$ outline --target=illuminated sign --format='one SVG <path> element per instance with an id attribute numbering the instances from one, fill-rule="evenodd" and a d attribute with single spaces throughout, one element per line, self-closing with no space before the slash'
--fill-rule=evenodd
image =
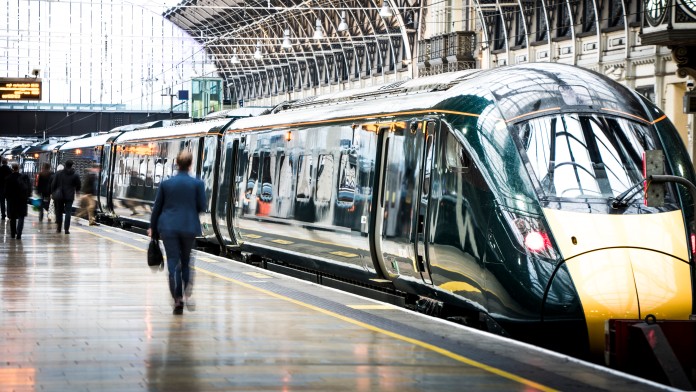
<path id="1" fill-rule="evenodd" d="M 23 100 L 40 101 L 42 94 L 42 83 L 40 79 L 30 78 L 0 78 L 0 99 L 14 101 Z"/>

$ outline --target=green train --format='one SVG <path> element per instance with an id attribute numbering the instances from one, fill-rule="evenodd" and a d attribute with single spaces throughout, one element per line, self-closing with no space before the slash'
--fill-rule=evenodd
<path id="1" fill-rule="evenodd" d="M 635 92 L 593 72 L 562 64 L 528 64 L 489 70 L 462 71 L 295 101 L 262 114 L 116 133 L 93 144 L 102 166 L 98 202 L 102 214 L 124 224 L 146 226 L 158 184 L 176 170 L 173 163 L 177 151 L 187 148 L 195 154 L 194 172 L 206 182 L 209 210 L 203 220 L 203 243 L 215 244 L 228 253 L 263 259 L 264 266 L 292 269 L 321 283 L 350 285 L 403 298 L 411 307 L 581 357 L 599 357 L 604 353 L 605 321 L 614 318 L 643 319 L 648 313 L 660 319 L 687 320 L 694 312 L 694 200 L 685 185 L 666 183 L 663 203 L 647 207 L 640 192 L 629 192 L 645 182 L 643 153 L 664 150 L 664 173 L 696 183 L 692 163 L 673 125 L 655 105 Z"/>

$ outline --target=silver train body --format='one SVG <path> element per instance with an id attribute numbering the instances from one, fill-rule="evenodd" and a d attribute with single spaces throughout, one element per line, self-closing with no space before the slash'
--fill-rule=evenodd
<path id="1" fill-rule="evenodd" d="M 102 215 L 122 224 L 146 227 L 158 185 L 175 172 L 174 157 L 183 148 L 195 153 L 193 172 L 205 182 L 209 208 L 202 218 L 202 243 L 215 244 L 225 251 L 243 253 L 330 279 L 403 296 L 414 307 L 458 318 L 466 323 L 580 356 L 600 355 L 603 349 L 604 323 L 608 318 L 641 318 L 650 312 L 659 318 L 688 319 L 694 306 L 693 248 L 690 243 L 693 201 L 683 186 L 667 185 L 664 206 L 647 208 L 639 196 L 617 206 L 613 201 L 642 178 L 642 153 L 647 150 L 666 151 L 666 173 L 695 181 L 694 171 L 684 147 L 670 121 L 648 100 L 600 75 L 574 67 L 554 64 L 532 64 L 485 71 L 470 71 L 418 79 L 394 85 L 340 93 L 290 105 L 269 114 L 107 134 L 66 143 L 58 149 L 59 158 L 85 156 L 101 165 L 97 203 Z"/>

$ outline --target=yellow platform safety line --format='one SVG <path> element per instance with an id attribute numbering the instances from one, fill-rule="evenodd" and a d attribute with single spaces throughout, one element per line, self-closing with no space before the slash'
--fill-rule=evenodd
<path id="1" fill-rule="evenodd" d="M 328 252 L 331 254 L 348 258 L 358 257 L 360 255 L 353 253 L 341 251 L 334 251 L 332 252 Z"/>
<path id="2" fill-rule="evenodd" d="M 261 235 L 251 234 L 242 234 L 242 237 L 247 238 L 257 239 L 262 237 Z"/>
<path id="3" fill-rule="evenodd" d="M 541 391 L 550 392 L 556 392 L 557 390 L 497 368 L 479 362 L 434 345 L 374 326 L 301 301 L 231 278 L 197 267 L 193 268 L 206 274 L 267 295 L 279 299 L 307 308 L 326 315 L 366 329 L 375 332 L 394 338 L 437 353 L 454 360 L 516 382 Z M 146 250 L 124 242 L 82 229 L 77 229 L 87 233 L 145 252 Z"/>
<path id="4" fill-rule="evenodd" d="M 204 257 L 196 257 L 197 262 L 199 260 L 204 261 L 210 263 L 218 263 L 219 261 L 217 260 Z"/>
<path id="5" fill-rule="evenodd" d="M 257 278 L 265 279 L 269 279 L 272 278 L 272 277 L 262 273 L 256 272 L 244 272 L 245 275 L 248 275 Z"/>
<path id="6" fill-rule="evenodd" d="M 279 239 L 275 239 L 275 240 L 270 241 L 276 243 L 283 245 L 287 245 L 295 243 L 294 242 L 286 240 Z"/>
<path id="7" fill-rule="evenodd" d="M 393 305 L 383 304 L 355 304 L 353 305 L 345 305 L 348 307 L 358 310 L 390 310 L 399 309 L 399 308 Z"/>

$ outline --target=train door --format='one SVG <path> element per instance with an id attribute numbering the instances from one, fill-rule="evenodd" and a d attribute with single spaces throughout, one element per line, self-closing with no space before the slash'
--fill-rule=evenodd
<path id="1" fill-rule="evenodd" d="M 238 167 L 240 146 L 244 139 L 237 136 L 227 135 L 223 137 L 220 154 L 220 158 L 218 166 L 219 171 L 216 175 L 217 179 L 214 206 L 216 233 L 220 245 L 226 249 L 229 247 L 233 248 L 239 245 L 237 238 L 239 238 L 234 227 L 234 212 L 238 202 L 236 193 L 238 181 Z"/>
<path id="2" fill-rule="evenodd" d="M 435 142 L 436 132 L 436 122 L 432 121 L 423 122 L 425 139 L 422 154 L 422 164 L 419 201 L 418 206 L 416 236 L 416 248 L 417 266 L 425 283 L 433 283 L 430 275 L 428 255 L 428 243 L 427 239 L 430 233 L 429 223 L 429 205 L 432 176 Z"/>
<path id="3" fill-rule="evenodd" d="M 207 241 L 216 237 L 213 222 L 213 218 L 210 213 L 212 209 L 214 182 L 214 170 L 218 152 L 218 136 L 215 131 L 199 139 L 197 173 L 197 177 L 203 181 L 205 190 L 206 204 L 206 212 L 200 216 L 202 235 Z"/>
<path id="4" fill-rule="evenodd" d="M 392 279 L 400 275 L 404 275 L 421 278 L 421 268 L 418 263 L 418 214 L 421 196 L 421 187 L 425 133 L 425 123 L 421 121 L 398 121 L 381 126 L 378 141 L 378 163 L 376 182 L 377 196 L 373 202 L 373 209 L 371 239 L 374 251 L 373 257 L 377 263 L 378 268 L 386 278 Z"/>

